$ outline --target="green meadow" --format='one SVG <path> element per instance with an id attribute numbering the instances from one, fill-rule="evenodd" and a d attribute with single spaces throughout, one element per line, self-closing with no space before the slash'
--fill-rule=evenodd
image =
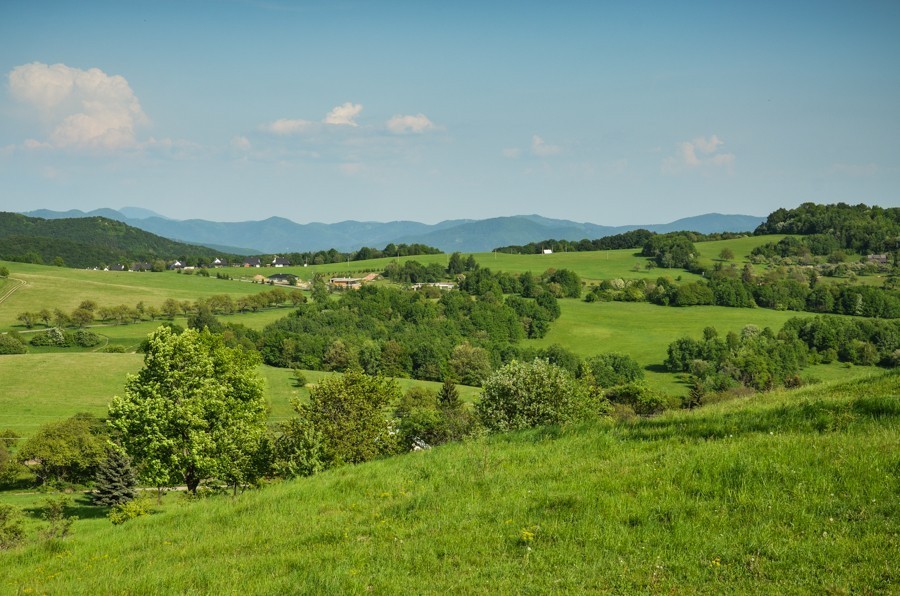
<path id="1" fill-rule="evenodd" d="M 900 587 L 900 511 L 897 448 L 900 443 L 900 378 L 895 371 L 867 379 L 775 392 L 631 422 L 603 422 L 568 428 L 551 427 L 485 438 L 330 471 L 309 478 L 282 482 L 233 497 L 223 495 L 192 502 L 170 493 L 152 514 L 115 527 L 82 496 L 76 496 L 69 513 L 79 515 L 70 537 L 49 542 L 38 539 L 42 496 L 3 494 L 1 499 L 27 510 L 28 544 L 0 554 L 0 591 L 7 593 L 418 593 L 716 593 L 802 594 L 895 593 Z"/>
<path id="2" fill-rule="evenodd" d="M 218 294 L 229 294 L 236 297 L 267 290 L 269 286 L 237 280 L 222 280 L 215 277 L 179 274 L 169 271 L 159 273 L 98 271 L 61 268 L 10 262 L 5 262 L 12 279 L 24 282 L 24 286 L 15 291 L 0 303 L 0 329 L 8 329 L 17 323 L 16 318 L 19 313 L 26 311 L 35 312 L 45 308 L 52 311 L 55 307 L 70 313 L 84 300 L 93 300 L 100 306 L 113 306 L 124 304 L 132 307 L 142 301 L 147 305 L 160 306 L 168 298 L 191 301 Z M 231 275 L 242 270 L 222 270 Z"/>

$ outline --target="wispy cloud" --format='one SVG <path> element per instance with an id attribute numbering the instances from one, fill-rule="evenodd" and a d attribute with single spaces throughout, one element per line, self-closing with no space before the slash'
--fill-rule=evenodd
<path id="1" fill-rule="evenodd" d="M 668 174 L 675 174 L 685 171 L 703 168 L 716 168 L 723 167 L 730 168 L 735 160 L 735 154 L 720 152 L 719 148 L 725 144 L 716 134 L 708 138 L 699 137 L 689 141 L 685 141 L 677 144 L 675 155 L 667 157 L 662 161 L 661 168 L 662 172 Z"/>
<path id="2" fill-rule="evenodd" d="M 396 115 L 386 122 L 386 126 L 389 131 L 396 134 L 411 133 L 423 133 L 436 127 L 431 120 L 423 114 L 420 113 L 416 115 Z"/>
<path id="3" fill-rule="evenodd" d="M 561 146 L 547 143 L 541 136 L 534 134 L 532 137 L 530 146 L 526 149 L 515 147 L 503 148 L 502 155 L 509 159 L 518 159 L 524 155 L 529 154 L 536 157 L 547 157 L 559 154 L 563 151 Z"/>
<path id="4" fill-rule="evenodd" d="M 543 138 L 537 135 L 533 135 L 531 145 L 531 150 L 534 155 L 541 157 L 549 156 L 559 154 L 563 149 L 559 146 L 546 143 Z"/>
<path id="5" fill-rule="evenodd" d="M 302 133 L 311 130 L 315 125 L 315 123 L 307 120 L 297 119 L 280 119 L 273 122 L 266 124 L 261 127 L 264 131 L 280 135 L 286 135 Z"/>
<path id="6" fill-rule="evenodd" d="M 25 144 L 27 148 L 88 148 L 113 150 L 137 146 L 136 128 L 149 122 L 126 78 L 118 75 L 110 75 L 96 68 L 85 70 L 61 64 L 50 65 L 35 62 L 17 67 L 8 73 L 8 82 L 11 95 L 17 100 L 30 106 L 50 130 L 45 141 L 31 139 Z"/>

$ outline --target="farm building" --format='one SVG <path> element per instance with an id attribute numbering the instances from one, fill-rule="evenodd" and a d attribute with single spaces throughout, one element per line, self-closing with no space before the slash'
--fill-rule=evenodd
<path id="1" fill-rule="evenodd" d="M 345 288 L 358 289 L 361 285 L 362 280 L 359 278 L 339 277 L 331 278 L 329 283 L 333 286 L 337 288 Z"/>
<path id="2" fill-rule="evenodd" d="M 243 267 L 254 267 L 258 268 L 261 267 L 261 259 L 258 257 L 246 257 L 243 262 Z"/>

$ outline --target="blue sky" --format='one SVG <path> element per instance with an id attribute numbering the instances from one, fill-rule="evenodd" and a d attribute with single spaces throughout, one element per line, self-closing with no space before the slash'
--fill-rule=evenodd
<path id="1" fill-rule="evenodd" d="M 300 222 L 473 219 L 529 213 L 601 224 L 659 223 L 707 212 L 764 214 L 807 201 L 900 205 L 900 2 L 458 2 L 392 1 L 374 2 L 6 2 L 0 6 L 0 210 L 145 207 L 177 219 L 198 218 L 232 221 L 282 216 Z"/>

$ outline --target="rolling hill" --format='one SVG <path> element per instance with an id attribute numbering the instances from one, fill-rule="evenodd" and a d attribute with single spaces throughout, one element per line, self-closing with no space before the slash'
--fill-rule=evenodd
<path id="1" fill-rule="evenodd" d="M 0 260 L 4 260 L 52 264 L 58 257 L 66 266 L 80 268 L 94 267 L 119 263 L 130 266 L 135 261 L 151 262 L 160 259 L 167 260 L 189 257 L 197 258 L 236 257 L 208 247 L 190 245 L 161 237 L 116 220 L 101 216 L 55 219 L 45 219 L 0 211 Z"/>

